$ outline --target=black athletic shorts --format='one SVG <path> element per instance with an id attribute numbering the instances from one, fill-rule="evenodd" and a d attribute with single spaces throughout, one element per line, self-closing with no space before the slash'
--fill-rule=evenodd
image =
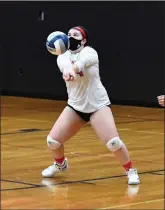
<path id="1" fill-rule="evenodd" d="M 75 110 L 72 106 L 71 107 L 68 103 L 67 106 L 73 109 L 85 122 L 89 122 L 90 120 L 91 115 L 95 112 L 89 113 L 85 113 Z M 109 107 L 110 107 L 110 103 L 109 105 L 105 105 Z"/>

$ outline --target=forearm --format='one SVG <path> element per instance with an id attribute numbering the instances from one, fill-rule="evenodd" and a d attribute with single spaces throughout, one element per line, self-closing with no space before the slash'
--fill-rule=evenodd
<path id="1" fill-rule="evenodd" d="M 76 73 L 80 72 L 84 67 L 84 65 L 80 66 L 78 66 L 77 61 L 73 66 L 73 71 Z"/>
<path id="2" fill-rule="evenodd" d="M 97 53 L 93 52 L 89 52 L 91 53 L 87 53 L 85 54 L 84 52 L 84 56 L 83 54 L 81 58 L 80 56 L 80 59 L 74 63 L 73 68 L 74 71 L 77 72 L 83 71 L 83 69 L 93 65 L 98 62 L 98 57 Z"/>

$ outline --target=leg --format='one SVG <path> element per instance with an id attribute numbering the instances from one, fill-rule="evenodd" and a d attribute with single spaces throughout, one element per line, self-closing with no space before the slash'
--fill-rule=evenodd
<path id="1" fill-rule="evenodd" d="M 110 140 L 116 137 L 119 137 L 114 120 L 111 110 L 109 107 L 106 106 L 96 112 L 91 116 L 91 124 L 96 133 L 100 139 L 104 144 L 107 144 L 109 140 Z M 125 145 L 123 144 L 121 148 L 118 150 L 114 152 L 113 152 L 116 157 L 120 162 L 123 165 L 128 164 L 126 163 L 130 162 L 130 157 L 128 153 L 128 151 Z"/>
<path id="2" fill-rule="evenodd" d="M 74 110 L 67 106 L 63 111 L 55 123 L 49 134 L 49 135 L 52 139 L 56 140 L 61 144 L 59 148 L 54 150 L 52 149 L 51 149 L 54 158 L 59 158 L 63 157 L 64 153 L 64 145 L 63 147 L 64 142 L 71 138 L 74 135 L 84 126 L 85 122 L 76 114 Z"/>
<path id="3" fill-rule="evenodd" d="M 42 174 L 45 177 L 52 177 L 54 176 L 56 172 L 62 171 L 68 167 L 67 163 L 67 159 L 64 158 L 64 142 L 66 141 L 78 132 L 83 125 L 84 127 L 85 122 L 78 116 L 76 112 L 69 107 L 67 106 L 63 111 L 55 123 L 49 134 L 47 138 L 47 142 L 48 146 L 52 153 L 55 161 L 55 165 L 51 166 L 43 171 Z"/>
<path id="4" fill-rule="evenodd" d="M 112 113 L 110 108 L 106 106 L 105 106 L 93 114 L 92 115 L 90 121 L 91 121 L 91 125 L 96 133 L 100 139 L 113 153 L 120 162 L 120 163 L 125 169 L 127 171 L 132 168 L 132 162 L 130 161 L 130 157 L 127 149 L 124 143 L 120 140 L 116 127 Z"/>

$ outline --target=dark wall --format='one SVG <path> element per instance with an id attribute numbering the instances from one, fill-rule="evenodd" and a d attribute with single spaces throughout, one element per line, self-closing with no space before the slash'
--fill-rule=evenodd
<path id="1" fill-rule="evenodd" d="M 66 99 L 66 88 L 56 64 L 56 57 L 48 53 L 45 47 L 46 37 L 53 31 L 59 30 L 67 33 L 70 27 L 77 25 L 84 25 L 90 31 L 91 45 L 99 52 L 100 66 L 100 72 L 103 83 L 107 89 L 110 97 L 115 103 L 138 104 L 144 104 L 144 105 L 156 103 L 156 96 L 163 93 L 164 77 L 164 32 L 165 2 L 79 2 L 61 2 L 0 2 L 0 59 L 1 85 L 3 94 L 22 95 L 27 96 L 42 97 L 60 99 Z M 44 11 L 44 20 L 40 20 L 40 12 Z"/>

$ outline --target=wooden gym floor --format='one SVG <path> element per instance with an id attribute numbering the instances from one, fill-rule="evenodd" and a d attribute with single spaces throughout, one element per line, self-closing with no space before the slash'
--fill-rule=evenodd
<path id="1" fill-rule="evenodd" d="M 41 171 L 52 163 L 52 158 L 47 148 L 46 141 L 46 137 L 54 122 L 57 118 L 67 102 L 13 97 L 1 97 L 1 204 L 2 209 L 164 209 L 164 110 L 160 108 L 148 108 L 125 106 L 111 106 L 113 111 L 117 127 L 121 137 L 127 145 L 135 167 L 137 167 L 141 178 L 141 184 L 138 186 L 128 186 L 126 178 L 123 169 L 104 145 L 99 140 L 88 123 L 80 132 L 66 143 L 65 148 L 70 167 L 69 171 L 59 174 L 54 179 L 45 179 L 41 177 Z"/>

